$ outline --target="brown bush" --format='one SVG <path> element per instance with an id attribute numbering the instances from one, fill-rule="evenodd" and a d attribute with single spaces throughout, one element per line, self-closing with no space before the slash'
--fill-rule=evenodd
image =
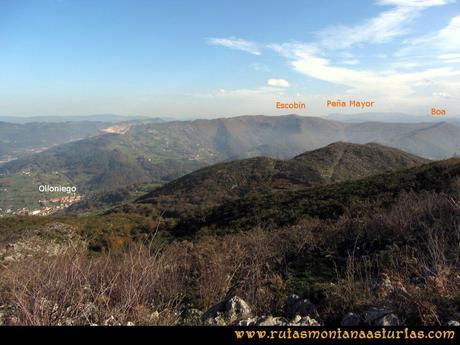
<path id="1" fill-rule="evenodd" d="M 236 294 L 244 298 L 253 305 L 255 311 L 266 313 L 279 309 L 282 302 L 280 297 L 285 287 L 283 279 L 288 257 L 296 254 L 301 251 L 304 247 L 313 245 L 312 232 L 319 222 L 313 221 L 299 226 L 267 232 L 261 229 L 255 229 L 250 232 L 221 236 L 206 236 L 195 242 L 181 242 L 174 245 L 175 256 L 187 252 L 185 261 L 189 272 L 189 290 L 193 291 L 194 304 L 200 308 L 207 308 L 226 297 Z"/>
<path id="2" fill-rule="evenodd" d="M 339 267 L 336 283 L 326 290 L 326 301 L 322 307 L 325 318 L 335 319 L 337 312 L 358 311 L 363 310 L 370 306 L 389 306 L 409 323 L 428 325 L 441 324 L 443 319 L 460 316 L 460 311 L 457 304 L 460 296 L 460 235 L 458 199 L 454 196 L 432 193 L 403 193 L 395 204 L 387 209 L 375 209 L 371 215 L 367 213 L 361 217 L 350 218 L 346 215 L 328 229 L 328 238 L 337 237 L 336 241 L 329 240 L 338 255 L 347 255 L 348 259 Z"/>
<path id="3" fill-rule="evenodd" d="M 460 250 L 459 201 L 455 194 L 450 195 L 431 193 L 403 193 L 395 203 L 387 207 L 375 208 L 372 204 L 360 205 L 360 214 L 351 209 L 335 222 L 305 220 L 294 226 L 271 230 L 255 228 L 250 231 L 224 235 L 204 235 L 191 241 L 175 241 L 166 245 L 154 240 L 150 246 L 125 246 L 121 253 L 91 254 L 83 249 L 71 248 L 57 256 L 37 256 L 9 264 L 0 270 L 0 305 L 7 305 L 7 323 L 31 325 L 74 324 L 126 324 L 131 321 L 137 324 L 173 324 L 180 321 L 180 311 L 191 306 L 204 310 L 228 296 L 237 294 L 249 302 L 257 314 L 281 313 L 286 295 L 292 292 L 309 295 L 303 289 L 313 282 L 311 274 L 316 274 L 314 282 L 323 290 L 316 301 L 321 317 L 327 322 L 336 322 L 348 311 L 360 312 L 371 306 L 390 306 L 405 322 L 415 324 L 438 324 L 451 317 L 459 317 L 460 286 L 459 263 Z M 301 274 L 292 277 L 291 270 L 307 271 L 313 266 L 321 267 L 318 255 L 332 261 L 336 268 L 336 273 L 317 270 L 306 277 Z M 300 284 L 289 286 L 290 279 L 306 279 Z M 292 286 L 297 286 L 299 290 L 292 291 Z"/>
<path id="4" fill-rule="evenodd" d="M 44 256 L 32 258 L 10 265 L 2 271 L 1 294 L 2 303 L 13 309 L 12 317 L 8 322 L 13 324 L 34 325 L 67 324 L 102 324 L 106 322 L 125 324 L 129 321 L 144 323 L 172 323 L 170 316 L 180 303 L 185 289 L 183 273 L 177 270 L 178 266 L 159 251 L 151 252 L 141 246 L 119 256 L 107 255 L 92 257 L 80 249 L 71 248 L 57 257 Z M 150 318 L 151 314 L 156 311 L 166 318 Z"/>
<path id="5" fill-rule="evenodd" d="M 282 301 L 280 297 L 284 288 L 283 273 L 287 256 L 297 253 L 312 242 L 311 229 L 318 223 L 312 222 L 307 225 L 267 232 L 260 229 L 245 233 L 220 237 L 207 236 L 193 242 L 187 241 L 176 242 L 166 246 L 133 246 L 121 254 L 109 253 L 90 255 L 82 249 L 70 248 L 63 254 L 54 257 L 46 256 L 34 257 L 10 264 L 2 271 L 2 281 L 0 285 L 0 303 L 8 305 L 12 310 L 8 323 L 30 325 L 111 323 L 116 324 L 136 323 L 145 324 L 173 323 L 177 321 L 182 307 L 191 303 L 195 306 L 204 309 L 232 294 L 238 294 L 249 301 L 256 311 L 265 312 L 279 308 Z M 160 316 L 151 317 L 158 311 Z"/>

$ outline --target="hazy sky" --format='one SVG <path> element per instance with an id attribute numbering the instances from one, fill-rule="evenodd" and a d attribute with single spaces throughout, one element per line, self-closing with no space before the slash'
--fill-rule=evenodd
<path id="1" fill-rule="evenodd" d="M 231 1 L 51 0 L 0 0 L 0 115 L 32 116 L 37 115 L 77 115 L 107 113 L 131 115 L 212 117 L 248 114 L 283 114 L 292 112 L 275 109 L 275 102 L 296 101 L 306 103 L 306 109 L 296 113 L 307 115 L 322 115 L 335 112 L 352 113 L 352 109 L 333 109 L 325 107 L 327 99 L 353 99 L 375 101 L 374 111 L 404 112 L 421 115 L 428 114 L 432 107 L 445 108 L 449 115 L 460 115 L 460 6 L 458 2 L 447 0 L 306 1 L 272 0 Z"/>

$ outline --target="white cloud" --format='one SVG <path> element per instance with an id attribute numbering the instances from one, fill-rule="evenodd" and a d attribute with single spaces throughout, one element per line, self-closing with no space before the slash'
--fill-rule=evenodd
<path id="1" fill-rule="evenodd" d="M 411 56 L 416 58 L 418 57 L 422 58 L 434 57 L 434 53 L 440 54 L 439 58 L 447 63 L 452 63 L 452 60 L 458 60 L 460 56 L 460 40 L 457 38 L 460 37 L 460 15 L 459 15 L 452 18 L 447 26 L 436 32 L 409 40 L 406 42 L 404 47 L 395 54 L 397 56 Z"/>
<path id="2" fill-rule="evenodd" d="M 397 61 L 390 64 L 390 67 L 394 69 L 412 69 L 418 67 L 419 65 L 418 63 L 409 61 Z"/>
<path id="3" fill-rule="evenodd" d="M 409 22 L 418 16 L 422 10 L 432 6 L 439 6 L 451 2 L 446 0 L 382 0 L 377 3 L 383 6 L 387 5 L 394 7 L 360 25 L 352 26 L 333 27 L 320 32 L 320 41 L 312 43 L 295 43 L 273 44 L 269 47 L 291 61 L 291 65 L 294 70 L 309 77 L 347 87 L 347 93 L 377 95 L 400 100 L 409 95 L 414 96 L 422 88 L 435 87 L 442 90 L 451 81 L 460 76 L 460 70 L 436 64 L 436 60 L 452 63 L 457 63 L 460 59 L 457 48 L 460 44 L 460 16 L 454 17 L 446 27 L 435 33 L 404 43 L 411 47 L 421 46 L 425 41 L 431 51 L 436 51 L 433 47 L 437 46 L 437 51 L 446 52 L 427 62 L 414 59 L 410 55 L 390 64 L 390 70 L 367 69 L 359 68 L 359 60 L 354 57 L 349 50 L 354 44 L 386 42 L 394 37 L 405 33 Z M 323 47 L 330 48 L 338 48 L 343 50 L 331 52 Z"/>
<path id="4" fill-rule="evenodd" d="M 460 33 L 460 15 L 459 15 L 452 18 L 449 24 L 444 28 L 439 31 L 432 40 L 434 44 L 435 44 L 441 49 L 446 52 L 453 51 L 460 52 L 460 39 L 459 41 Z"/>
<path id="5" fill-rule="evenodd" d="M 257 99 L 271 99 L 274 97 L 285 94 L 285 89 L 281 88 L 276 88 L 265 86 L 260 86 L 253 88 L 226 89 L 218 89 L 214 91 L 206 93 L 202 93 L 192 94 L 191 96 L 199 98 L 216 99 L 242 100 L 246 98 L 254 100 Z"/>
<path id="6" fill-rule="evenodd" d="M 292 45 L 287 44 L 285 45 L 277 46 L 283 56 L 287 56 L 292 59 L 291 64 L 294 70 L 309 77 L 341 85 L 347 86 L 350 91 L 366 94 L 371 92 L 377 95 L 393 95 L 406 96 L 414 93 L 417 86 L 429 85 L 432 80 L 438 80 L 444 78 L 450 78 L 460 75 L 460 71 L 454 69 L 449 67 L 427 69 L 422 71 L 410 72 L 403 73 L 395 71 L 376 71 L 345 67 L 335 66 L 327 59 L 312 53 L 308 44 L 304 50 L 300 44 Z"/>
<path id="7" fill-rule="evenodd" d="M 283 79 L 269 79 L 267 80 L 267 84 L 268 86 L 277 87 L 286 88 L 290 86 L 290 84 L 287 80 Z"/>
<path id="8" fill-rule="evenodd" d="M 441 98 L 448 98 L 450 97 L 448 93 L 444 92 L 433 92 L 433 96 Z"/>
<path id="9" fill-rule="evenodd" d="M 341 63 L 347 65 L 357 65 L 361 62 L 357 59 L 345 59 L 347 60 L 342 60 Z"/>
<path id="10" fill-rule="evenodd" d="M 260 49 L 259 49 L 258 45 L 253 42 L 244 39 L 231 37 L 233 38 L 210 38 L 208 41 L 209 44 L 222 46 L 233 49 L 242 51 L 247 52 L 254 55 L 261 55 Z"/>
<path id="11" fill-rule="evenodd" d="M 408 7 L 426 7 L 442 5 L 453 2 L 454 1 L 448 0 L 381 0 L 377 2 L 381 5 L 405 6 Z"/>
<path id="12" fill-rule="evenodd" d="M 364 24 L 353 26 L 347 26 L 341 25 L 328 28 L 319 33 L 320 40 L 320 44 L 325 47 L 331 49 L 345 49 L 357 44 L 368 42 L 373 43 L 382 43 L 387 42 L 398 36 L 405 34 L 408 30 L 408 26 L 424 9 L 435 6 L 444 5 L 451 1 L 445 0 L 381 0 L 377 4 L 395 6 L 391 9 L 383 12 L 379 15 L 366 21 Z"/>
<path id="13" fill-rule="evenodd" d="M 451 53 L 449 54 L 443 54 L 438 56 L 439 59 L 447 61 L 451 60 L 455 60 L 460 59 L 460 53 Z"/>
<path id="14" fill-rule="evenodd" d="M 245 48 L 237 48 L 227 42 L 218 42 L 228 47 L 248 51 L 247 45 L 260 54 L 261 49 L 270 49 L 286 59 L 294 70 L 308 77 L 328 82 L 343 87 L 343 97 L 368 98 L 380 102 L 383 111 L 387 111 L 412 108 L 423 112 L 427 106 L 442 98 L 444 102 L 450 102 L 451 109 L 459 109 L 459 105 L 454 101 L 460 98 L 460 86 L 458 82 L 460 71 L 456 66 L 460 61 L 460 15 L 453 17 L 445 27 L 438 31 L 401 42 L 402 49 L 394 53 L 373 53 L 374 60 L 378 62 L 375 66 L 382 66 L 383 60 L 390 60 L 386 68 L 376 67 L 360 68 L 361 61 L 367 61 L 365 56 L 354 56 L 354 46 L 361 48 L 374 43 L 385 43 L 410 32 L 411 24 L 424 10 L 430 7 L 448 4 L 451 0 L 381 0 L 376 3 L 381 6 L 392 6 L 376 16 L 359 25 L 330 27 L 318 33 L 318 40 L 310 42 L 297 42 L 262 44 L 236 39 L 240 42 L 246 42 Z M 266 84 L 270 87 L 251 90 L 234 90 L 225 96 L 252 97 L 256 95 L 263 97 L 273 96 L 269 88 L 281 91 L 290 84 L 283 79 L 269 79 Z"/>
<path id="15" fill-rule="evenodd" d="M 297 52 L 301 51 L 306 54 L 319 54 L 320 49 L 319 51 L 318 47 L 312 44 L 298 43 L 271 44 L 266 47 L 273 50 L 282 56 L 289 58 L 296 58 Z"/>

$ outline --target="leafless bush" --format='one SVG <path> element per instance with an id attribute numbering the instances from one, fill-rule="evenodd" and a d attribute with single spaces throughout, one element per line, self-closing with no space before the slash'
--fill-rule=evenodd
<path id="1" fill-rule="evenodd" d="M 73 248 L 54 257 L 46 256 L 35 257 L 10 264 L 1 272 L 3 280 L 0 284 L 0 304 L 7 304 L 13 311 L 8 323 L 30 325 L 77 324 L 125 324 L 129 322 L 140 324 L 171 324 L 178 320 L 181 308 L 191 303 L 197 307 L 204 309 L 232 294 L 239 294 L 249 301 L 257 311 L 266 311 L 279 306 L 281 291 L 284 287 L 282 275 L 287 255 L 293 255 L 312 242 L 311 228 L 316 227 L 316 221 L 300 226 L 268 232 L 257 228 L 250 232 L 219 237 L 207 236 L 194 242 L 182 241 L 161 247 L 134 246 L 122 254 L 105 253 L 97 255 L 90 255 L 82 249 Z"/>
<path id="2" fill-rule="evenodd" d="M 257 229 L 225 235 L 208 235 L 189 241 L 175 241 L 167 245 L 132 246 L 120 254 L 106 253 L 91 255 L 83 249 L 72 248 L 55 256 L 37 256 L 9 264 L 0 271 L 0 305 L 8 306 L 7 323 L 33 325 L 76 324 L 126 324 L 131 321 L 137 324 L 173 324 L 179 321 L 181 311 L 192 306 L 204 310 L 228 296 L 237 294 L 249 302 L 257 314 L 278 313 L 281 309 L 286 295 L 292 291 L 287 278 L 293 263 L 299 258 L 312 261 L 312 265 L 319 264 L 314 254 L 320 253 L 336 264 L 336 278 L 330 280 L 331 272 L 316 272 L 315 278 L 321 289 L 322 298 L 316 302 L 323 320 L 336 320 L 348 311 L 360 311 L 371 306 L 391 306 L 401 318 L 420 324 L 439 324 L 442 319 L 460 313 L 456 305 L 460 298 L 459 257 L 460 253 L 459 200 L 455 193 L 450 195 L 431 193 L 403 193 L 392 206 L 373 209 L 358 215 L 348 212 L 335 222 L 305 220 L 296 225 L 275 230 Z M 304 287 L 311 280 L 298 285 Z"/>
<path id="3" fill-rule="evenodd" d="M 449 305 L 454 305 L 460 296 L 460 231 L 459 222 L 460 210 L 457 196 L 433 193 L 403 193 L 392 207 L 385 209 L 375 209 L 373 215 L 366 214 L 362 217 L 350 218 L 346 215 L 333 225 L 328 235 L 342 236 L 335 248 L 337 250 L 347 250 L 347 261 L 337 273 L 337 282 L 326 290 L 327 297 L 323 312 L 331 315 L 340 311 L 352 310 L 359 311 L 371 305 L 390 306 L 396 312 L 412 322 L 429 325 L 440 324 L 443 317 L 453 317 L 449 313 L 458 313 L 454 306 L 449 309 Z"/>
<path id="4" fill-rule="evenodd" d="M 15 324 L 33 325 L 111 323 L 125 324 L 130 321 L 140 323 L 172 323 L 171 316 L 183 297 L 184 281 L 183 273 L 177 270 L 178 266 L 160 251 L 150 252 L 145 248 L 138 247 L 121 256 L 105 255 L 93 257 L 78 249 L 70 249 L 64 254 L 54 257 L 45 256 L 33 258 L 10 265 L 2 271 L 1 294 L 2 303 L 9 305 L 14 311 L 14 317 L 8 321 Z M 153 312 L 159 312 L 159 316 Z"/>
<path id="5" fill-rule="evenodd" d="M 189 245 L 190 265 L 191 274 L 190 285 L 194 287 L 198 299 L 197 303 L 201 308 L 206 308 L 227 296 L 237 293 L 245 298 L 253 305 L 255 310 L 266 312 L 277 308 L 281 305 L 279 296 L 284 288 L 283 277 L 287 256 L 296 254 L 306 246 L 311 246 L 313 242 L 312 231 L 317 225 L 316 220 L 294 227 L 268 232 L 261 229 L 254 229 L 250 232 L 220 237 L 209 236 Z"/>

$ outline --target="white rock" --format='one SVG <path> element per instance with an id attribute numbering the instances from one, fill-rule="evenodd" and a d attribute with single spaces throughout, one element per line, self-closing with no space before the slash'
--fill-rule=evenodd
<path id="1" fill-rule="evenodd" d="M 373 325 L 378 326 L 399 326 L 400 324 L 399 318 L 394 314 L 392 313 L 390 314 L 388 314 L 374 321 Z"/>
<path id="2" fill-rule="evenodd" d="M 320 326 L 320 323 L 316 320 L 307 316 L 302 317 L 299 315 L 297 315 L 289 324 L 289 325 L 294 326 Z"/>
<path id="3" fill-rule="evenodd" d="M 236 296 L 235 296 L 227 300 L 222 301 L 212 307 L 202 315 L 202 321 L 210 325 L 217 325 L 234 324 L 243 319 L 250 318 L 252 315 L 251 310 L 248 304 L 242 299 Z"/>

